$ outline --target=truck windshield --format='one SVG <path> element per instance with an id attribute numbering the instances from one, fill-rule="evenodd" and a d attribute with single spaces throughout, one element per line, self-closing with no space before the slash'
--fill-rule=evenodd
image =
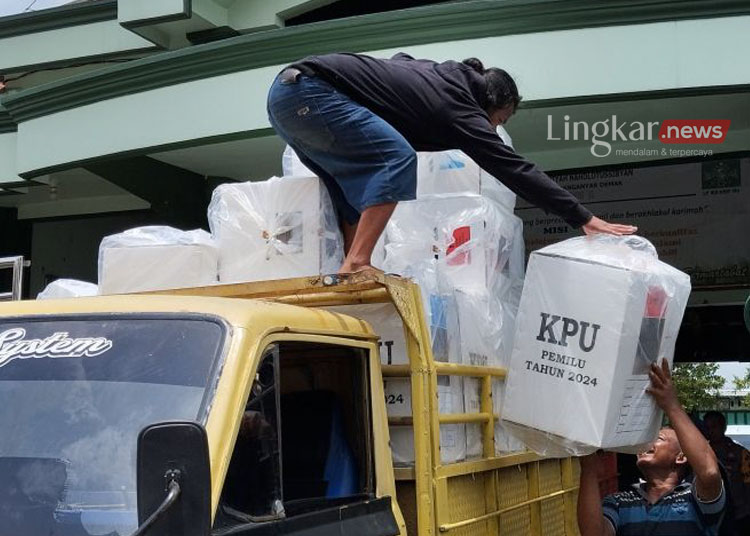
<path id="1" fill-rule="evenodd" d="M 214 317 L 162 315 L 102 315 L 57 317 L 0 319 L 0 522 L 0 533 L 30 536 L 127 536 L 137 528 L 136 451 L 138 434 L 145 426 L 159 421 L 180 420 L 204 422 L 227 335 L 225 325 Z"/>

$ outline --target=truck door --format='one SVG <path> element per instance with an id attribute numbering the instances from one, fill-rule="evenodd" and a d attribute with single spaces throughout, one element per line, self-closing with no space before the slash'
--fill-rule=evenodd
<path id="1" fill-rule="evenodd" d="M 248 534 L 275 533 L 307 535 L 328 534 L 386 536 L 400 534 L 389 497 L 376 497 L 369 351 L 359 347 L 309 341 L 283 340 L 272 343 L 266 348 L 254 379 L 241 421 L 214 523 L 214 534 Z"/>

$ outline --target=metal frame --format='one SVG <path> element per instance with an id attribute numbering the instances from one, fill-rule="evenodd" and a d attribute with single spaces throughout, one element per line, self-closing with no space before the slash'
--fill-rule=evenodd
<path id="1" fill-rule="evenodd" d="M 5 269 L 12 269 L 13 271 L 11 287 L 11 292 L 0 292 L 0 301 L 14 300 L 13 301 L 21 300 L 23 284 L 23 269 L 25 265 L 23 256 L 15 256 L 11 257 L 0 258 L 0 270 Z"/>

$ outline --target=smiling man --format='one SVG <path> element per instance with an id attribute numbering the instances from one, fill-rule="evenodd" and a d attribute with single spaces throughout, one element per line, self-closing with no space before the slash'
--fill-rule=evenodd
<path id="1" fill-rule="evenodd" d="M 668 364 L 663 360 L 661 367 L 653 364 L 650 372 L 651 386 L 648 391 L 668 417 L 672 427 L 661 429 L 656 440 L 643 452 L 638 455 L 637 465 L 645 481 L 635 485 L 633 489 L 607 496 L 601 504 L 597 476 L 599 462 L 596 454 L 582 458 L 578 511 L 579 528 L 582 536 L 697 536 L 718 534 L 726 506 L 726 496 L 717 460 L 710 446 L 678 402 Z M 687 478 L 691 468 L 694 478 Z"/>

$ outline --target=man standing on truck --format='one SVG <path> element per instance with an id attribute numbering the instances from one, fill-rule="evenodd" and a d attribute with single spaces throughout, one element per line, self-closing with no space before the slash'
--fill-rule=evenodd
<path id="1" fill-rule="evenodd" d="M 637 230 L 634 226 L 608 223 L 594 216 L 573 196 L 536 167 L 503 143 L 496 131 L 516 110 L 521 99 L 514 81 L 504 70 L 497 68 L 486 69 L 478 59 L 470 58 L 462 62 L 417 60 L 402 52 L 387 60 L 356 54 L 342 53 L 308 57 L 292 64 L 277 76 L 269 91 L 268 102 L 269 120 L 276 131 L 295 151 L 302 162 L 323 180 L 338 211 L 344 237 L 346 256 L 339 272 L 346 273 L 369 268 L 374 247 L 398 202 L 416 198 L 416 150 L 429 151 L 460 149 L 522 198 L 561 217 L 573 228 L 582 227 L 585 233 L 631 234 Z"/>
<path id="2" fill-rule="evenodd" d="M 661 367 L 653 363 L 650 373 L 651 386 L 648 391 L 668 417 L 672 428 L 662 428 L 657 438 L 647 450 L 638 455 L 637 465 L 645 481 L 635 485 L 633 489 L 607 496 L 602 503 L 599 495 L 597 453 L 581 458 L 581 473 L 578 506 L 578 524 L 582 536 L 679 536 L 718 535 L 726 508 L 726 494 L 716 456 L 708 443 L 679 403 L 667 362 L 663 359 Z M 694 474 L 694 479 L 687 479 L 690 468 Z"/>

